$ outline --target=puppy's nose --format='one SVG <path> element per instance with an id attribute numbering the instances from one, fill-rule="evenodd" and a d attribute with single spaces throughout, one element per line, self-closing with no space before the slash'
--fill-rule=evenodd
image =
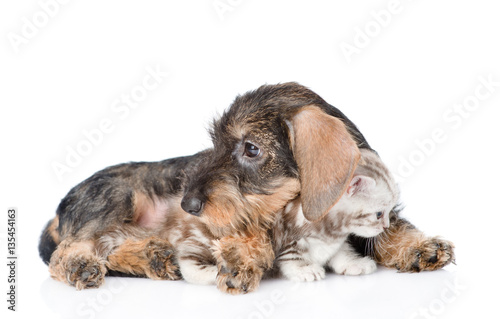
<path id="1" fill-rule="evenodd" d="M 202 201 L 198 198 L 194 196 L 186 197 L 186 196 L 181 200 L 181 205 L 182 209 L 188 213 L 193 215 L 198 216 L 201 214 L 201 210 L 203 205 Z"/>

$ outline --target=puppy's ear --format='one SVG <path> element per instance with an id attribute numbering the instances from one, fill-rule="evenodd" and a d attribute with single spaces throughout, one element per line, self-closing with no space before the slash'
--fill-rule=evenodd
<path id="1" fill-rule="evenodd" d="M 291 132 L 292 146 L 295 159 L 298 165 L 301 182 L 301 197 L 302 207 L 305 218 L 311 221 L 316 221 L 325 216 L 341 197 L 348 187 L 360 157 L 360 151 L 342 121 L 325 113 L 319 108 L 315 106 L 306 106 L 293 116 L 291 123 Z"/>

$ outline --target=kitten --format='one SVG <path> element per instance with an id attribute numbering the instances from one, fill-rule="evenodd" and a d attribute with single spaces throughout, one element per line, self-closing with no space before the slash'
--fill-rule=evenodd
<path id="1" fill-rule="evenodd" d="M 399 193 L 397 185 L 389 172 L 378 156 L 370 151 L 362 150 L 362 158 L 346 191 L 339 201 L 322 220 L 314 222 L 307 221 L 303 215 L 299 199 L 288 204 L 278 217 L 275 227 L 273 228 L 276 252 L 276 258 L 275 265 L 285 278 L 298 281 L 310 281 L 325 278 L 325 266 L 338 274 L 353 275 L 368 274 L 376 271 L 376 263 L 372 258 L 359 256 L 346 240 L 351 233 L 363 237 L 375 237 L 389 227 L 389 216 L 391 212 L 398 203 Z"/>
<path id="2" fill-rule="evenodd" d="M 367 274 L 376 270 L 376 263 L 369 257 L 360 257 L 346 241 L 351 233 L 365 237 L 374 237 L 381 233 L 385 227 L 389 227 L 389 214 L 399 201 L 399 191 L 390 173 L 377 155 L 367 150 L 361 150 L 362 158 L 345 194 L 322 220 L 315 222 L 306 221 L 302 213 L 300 199 L 291 202 L 279 213 L 272 231 L 273 241 L 276 256 L 274 272 L 279 271 L 285 278 L 302 281 L 321 280 L 325 275 L 325 266 L 337 273 L 349 275 Z M 211 249 L 215 239 L 206 228 L 193 217 L 191 222 L 180 225 L 170 224 L 172 230 L 168 239 L 176 248 L 181 274 L 186 281 L 199 284 L 214 284 L 217 276 L 217 268 Z"/>

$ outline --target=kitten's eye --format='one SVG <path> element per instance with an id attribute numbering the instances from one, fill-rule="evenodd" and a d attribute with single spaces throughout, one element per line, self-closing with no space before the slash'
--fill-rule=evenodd
<path id="1" fill-rule="evenodd" d="M 245 148 L 244 155 L 250 158 L 258 157 L 257 156 L 261 153 L 260 149 L 256 146 L 250 143 L 246 142 L 245 144 Z"/>
<path id="2" fill-rule="evenodd" d="M 377 219 L 379 219 L 383 217 L 384 215 L 384 213 L 382 212 L 377 212 L 376 215 Z"/>

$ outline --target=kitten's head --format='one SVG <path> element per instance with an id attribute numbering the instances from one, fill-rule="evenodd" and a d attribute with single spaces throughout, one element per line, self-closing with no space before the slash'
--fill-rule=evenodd
<path id="1" fill-rule="evenodd" d="M 389 227 L 389 217 L 391 211 L 398 205 L 399 199 L 399 190 L 396 183 L 388 170 L 377 155 L 367 150 L 363 150 L 361 164 L 358 166 L 347 190 L 338 204 L 338 208 L 348 215 L 348 221 L 347 226 L 349 231 L 359 236 L 366 237 L 375 237 Z"/>

